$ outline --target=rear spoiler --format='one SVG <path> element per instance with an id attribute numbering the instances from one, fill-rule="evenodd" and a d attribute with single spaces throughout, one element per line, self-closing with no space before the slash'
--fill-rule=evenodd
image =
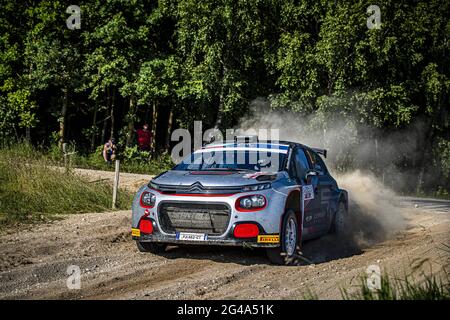
<path id="1" fill-rule="evenodd" d="M 311 148 L 313 151 L 324 156 L 326 159 L 327 155 L 327 151 L 326 149 L 312 148 Z"/>

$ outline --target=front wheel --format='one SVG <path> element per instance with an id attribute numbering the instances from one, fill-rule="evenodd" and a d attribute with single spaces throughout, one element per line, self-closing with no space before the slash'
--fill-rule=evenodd
<path id="1" fill-rule="evenodd" d="M 167 244 L 163 244 L 150 242 L 144 242 L 136 241 L 136 243 L 137 247 L 140 252 L 149 252 L 155 254 L 164 253 L 167 246 Z"/>
<path id="2" fill-rule="evenodd" d="M 284 265 L 292 263 L 294 257 L 297 251 L 297 245 L 299 241 L 298 236 L 298 227 L 297 218 L 295 212 L 290 208 L 286 213 L 283 220 L 281 236 L 281 242 L 280 247 L 276 248 L 271 248 L 266 250 L 268 258 L 272 263 L 277 264 Z"/>

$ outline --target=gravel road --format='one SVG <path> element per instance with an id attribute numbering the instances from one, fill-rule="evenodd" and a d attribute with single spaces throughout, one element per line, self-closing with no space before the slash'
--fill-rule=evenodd
<path id="1" fill-rule="evenodd" d="M 160 256 L 138 252 L 130 234 L 131 211 L 123 211 L 69 215 L 60 220 L 48 223 L 5 230 L 0 235 L 0 299 L 231 299 L 303 299 L 310 291 L 322 299 L 341 299 L 340 288 L 356 290 L 367 267 L 374 264 L 379 265 L 383 271 L 395 276 L 410 274 L 416 265 L 426 260 L 421 270 L 434 272 L 442 276 L 444 268 L 448 268 L 450 260 L 449 253 L 443 244 L 450 245 L 450 210 L 447 202 L 433 207 L 434 200 L 426 199 L 402 198 L 397 202 L 407 221 L 407 226 L 390 238 L 363 248 L 349 248 L 339 244 L 340 240 L 330 236 L 304 243 L 303 254 L 314 263 L 288 267 L 270 265 L 263 251 L 239 248 L 199 247 L 169 247 L 166 253 Z M 152 176 L 121 174 L 121 186 L 133 191 Z M 72 265 L 79 266 L 81 271 L 81 289 L 69 290 L 67 286 L 67 268 Z M 113 173 L 77 169 L 77 173 L 87 176 L 91 179 L 112 179 Z"/>

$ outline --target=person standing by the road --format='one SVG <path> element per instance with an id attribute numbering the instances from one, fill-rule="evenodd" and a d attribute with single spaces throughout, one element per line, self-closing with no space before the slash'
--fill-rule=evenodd
<path id="1" fill-rule="evenodd" d="M 150 151 L 153 137 L 153 135 L 149 128 L 148 124 L 144 124 L 142 128 L 137 130 L 136 129 L 138 146 L 140 151 Z"/>
<path id="2" fill-rule="evenodd" d="M 112 164 L 112 161 L 115 160 L 116 148 L 115 142 L 114 138 L 110 138 L 104 145 L 102 154 L 104 159 L 107 164 Z"/>

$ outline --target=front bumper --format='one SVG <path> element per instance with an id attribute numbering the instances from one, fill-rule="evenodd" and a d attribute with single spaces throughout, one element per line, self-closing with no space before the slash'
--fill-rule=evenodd
<path id="1" fill-rule="evenodd" d="M 230 246 L 250 247 L 259 248 L 275 248 L 281 245 L 278 243 L 268 243 L 256 242 L 259 240 L 257 238 L 247 239 L 239 239 L 229 238 L 213 239 L 209 238 L 206 240 L 201 241 L 183 240 L 178 240 L 175 235 L 164 235 L 154 233 L 156 234 L 142 234 L 138 237 L 133 235 L 133 240 L 144 242 L 152 242 L 172 244 L 177 245 L 181 244 L 194 245 L 207 245 Z"/>
<path id="2" fill-rule="evenodd" d="M 142 242 L 155 242 L 173 244 L 212 245 L 231 246 L 273 248 L 280 246 L 279 235 L 281 216 L 284 206 L 284 198 L 271 190 L 264 190 L 257 193 L 266 196 L 268 204 L 264 209 L 252 212 L 237 212 L 235 206 L 236 201 L 240 196 L 255 194 L 251 192 L 220 196 L 208 197 L 193 194 L 188 196 L 170 195 L 157 193 L 157 200 L 155 206 L 145 210 L 140 204 L 138 200 L 141 192 L 145 190 L 156 192 L 148 188 L 145 188 L 138 193 L 133 205 L 133 215 L 132 228 L 138 231 L 140 219 L 146 214 L 146 219 L 151 219 L 153 226 L 153 234 L 148 234 L 140 233 L 139 237 L 133 232 L 133 239 Z M 161 226 L 161 222 L 158 209 L 165 202 L 178 203 L 185 203 L 225 204 L 231 209 L 229 221 L 223 233 L 219 235 L 208 235 L 207 239 L 201 241 L 187 240 L 181 240 L 177 239 L 175 232 L 169 232 Z M 259 235 L 265 239 L 257 237 L 253 238 L 234 238 L 234 231 L 235 226 L 243 223 L 249 223 L 258 225 L 259 229 Z M 278 237 L 278 241 L 265 241 L 268 237 Z"/>

